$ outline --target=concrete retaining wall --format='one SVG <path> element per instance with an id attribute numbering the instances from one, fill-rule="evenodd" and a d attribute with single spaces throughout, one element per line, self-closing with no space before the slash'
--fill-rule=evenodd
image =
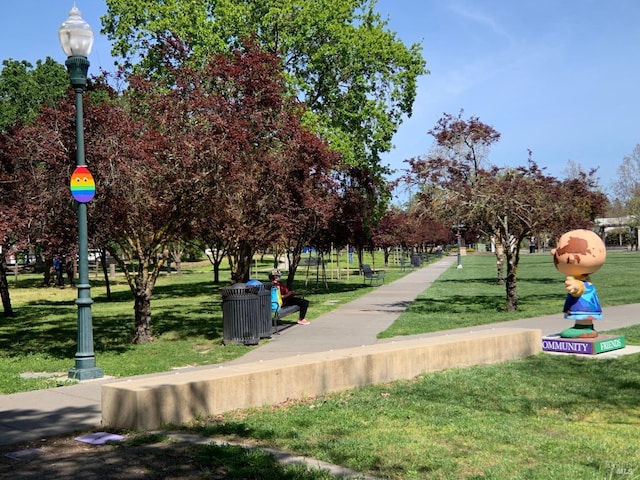
<path id="1" fill-rule="evenodd" d="M 394 342 L 245 364 L 212 367 L 207 369 L 143 378 L 102 385 L 102 425 L 108 427 L 141 430 L 153 430 L 167 424 L 184 424 L 197 417 L 213 415 L 236 409 L 276 404 L 288 399 L 311 397 L 361 386 L 412 378 L 422 373 L 482 364 L 490 364 L 534 355 L 541 351 L 541 330 L 505 328 L 477 332 Z"/>

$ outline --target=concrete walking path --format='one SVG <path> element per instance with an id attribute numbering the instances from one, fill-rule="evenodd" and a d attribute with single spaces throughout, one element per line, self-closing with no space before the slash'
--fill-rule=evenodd
<path id="1" fill-rule="evenodd" d="M 419 269 L 392 283 L 381 285 L 374 290 L 321 316 L 305 326 L 297 326 L 283 330 L 279 335 L 274 335 L 268 343 L 229 363 L 234 364 L 251 362 L 368 345 L 372 345 L 378 342 L 377 335 L 389 327 L 411 303 L 454 263 L 455 257 L 447 257 L 424 268 Z"/>

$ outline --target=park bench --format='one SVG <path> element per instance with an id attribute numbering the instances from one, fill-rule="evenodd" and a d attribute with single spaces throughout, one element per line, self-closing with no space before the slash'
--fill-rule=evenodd
<path id="1" fill-rule="evenodd" d="M 280 320 L 284 317 L 300 311 L 300 307 L 298 305 L 280 306 L 277 301 L 273 300 L 274 296 L 272 295 L 271 307 L 272 313 L 272 322 L 274 334 L 279 334 L 277 327 Z M 272 291 L 278 287 L 272 286 Z"/>
<path id="2" fill-rule="evenodd" d="M 401 267 L 401 271 L 406 271 L 404 270 L 408 267 L 413 268 L 413 267 L 414 266 L 409 263 L 408 265 L 407 259 L 404 257 L 402 257 L 398 259 Z"/>
<path id="3" fill-rule="evenodd" d="M 373 285 L 374 280 L 378 286 L 384 282 L 385 272 L 384 270 L 377 270 L 375 271 L 371 269 L 370 265 L 364 264 L 362 266 L 363 280 L 365 284 L 368 281 L 370 285 Z"/>

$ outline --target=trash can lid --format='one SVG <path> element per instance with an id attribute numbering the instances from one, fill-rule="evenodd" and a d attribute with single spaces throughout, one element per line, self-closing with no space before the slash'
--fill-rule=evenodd
<path id="1" fill-rule="evenodd" d="M 230 286 L 220 288 L 220 291 L 223 297 L 225 296 L 237 294 L 243 294 L 247 293 L 247 285 L 244 283 L 236 283 Z"/>
<path id="2" fill-rule="evenodd" d="M 259 290 L 262 290 L 264 287 L 263 283 L 258 280 L 254 279 L 252 279 L 247 282 L 247 287 L 258 287 Z"/>

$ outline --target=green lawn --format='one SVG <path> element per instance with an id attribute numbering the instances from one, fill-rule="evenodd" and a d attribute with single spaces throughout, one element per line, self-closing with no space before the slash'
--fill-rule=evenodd
<path id="1" fill-rule="evenodd" d="M 450 268 L 429 289 L 422 293 L 400 318 L 388 329 L 380 334 L 380 338 L 431 332 L 546 315 L 558 315 L 559 326 L 564 326 L 566 321 L 562 319 L 562 309 L 566 293 L 564 289 L 564 276 L 554 269 L 551 254 L 523 254 L 518 269 L 518 285 L 519 309 L 515 312 L 505 312 L 506 291 L 504 286 L 496 284 L 495 256 L 489 255 L 475 255 L 463 257 L 463 269 Z M 591 279 L 597 289 L 606 321 L 606 306 L 634 303 L 640 303 L 640 290 L 629 283 L 640 269 L 640 254 L 636 252 L 616 252 L 609 255 L 605 264 Z"/>
<path id="2" fill-rule="evenodd" d="M 411 480 L 426 479 L 457 479 L 534 480 L 577 478 L 587 480 L 640 478 L 640 354 L 614 359 L 599 359 L 541 354 L 527 359 L 421 375 L 411 380 L 367 387 L 322 397 L 290 401 L 280 406 L 239 411 L 214 418 L 203 418 L 184 429 L 196 433 L 283 449 L 341 465 L 382 478 Z M 241 354 L 251 347 L 220 345 L 221 317 L 218 287 L 210 283 L 211 273 L 200 267 L 160 280 L 153 300 L 155 343 L 143 346 L 130 346 L 132 303 L 125 285 L 114 286 L 116 301 L 107 303 L 98 281 L 94 290 L 97 357 L 106 374 L 126 374 L 162 370 L 177 366 L 218 362 Z M 464 269 L 451 268 L 408 309 L 384 335 L 409 334 L 549 314 L 559 314 L 564 300 L 563 278 L 552 266 L 549 255 L 523 255 L 519 273 L 520 313 L 504 312 L 504 287 L 495 285 L 495 261 L 490 255 L 473 255 L 463 258 Z M 16 380 L 18 372 L 68 370 L 74 352 L 75 312 L 72 290 L 35 288 L 28 279 L 11 293 L 19 314 L 0 325 L 0 388 L 23 390 L 53 385 L 43 380 Z M 225 447 L 193 445 L 193 458 L 206 470 L 224 464 L 229 478 L 252 478 L 260 471 L 260 478 L 330 479 L 330 475 L 298 469 L 286 471 L 266 455 Z M 606 306 L 624 303 L 640 303 L 640 290 L 626 286 L 640 266 L 640 253 L 611 253 L 604 268 L 592 277 L 606 312 Z M 313 303 L 311 319 L 369 290 L 357 276 L 323 285 L 297 285 Z M 622 329 L 628 344 L 640 344 L 640 326 Z M 388 280 L 404 274 L 397 268 L 387 269 Z"/>
<path id="3" fill-rule="evenodd" d="M 221 363 L 239 357 L 253 347 L 222 343 L 223 327 L 220 287 L 228 284 L 229 270 L 222 270 L 222 285 L 213 284 L 212 267 L 206 262 L 183 265 L 183 274 L 160 275 L 153 295 L 152 302 L 153 344 L 133 345 L 133 301 L 131 293 L 122 275 L 111 282 L 112 301 L 107 301 L 105 284 L 101 276 L 91 275 L 93 306 L 94 345 L 97 363 L 106 375 L 118 377 L 159 372 L 189 366 Z M 76 290 L 72 288 L 41 287 L 42 275 L 20 275 L 17 280 L 13 276 L 9 277 L 11 296 L 16 315 L 0 321 L 0 394 L 54 387 L 75 382 L 66 379 L 76 351 L 77 319 Z M 343 268 L 340 281 L 335 272 L 327 271 L 326 286 L 323 278 L 318 279 L 314 268 L 300 268 L 295 287 L 312 302 L 307 318 L 311 320 L 376 288 L 364 285 L 361 277 Z M 265 282 L 273 260 L 265 257 L 261 262 L 256 258 L 257 278 Z M 390 282 L 408 273 L 395 266 L 386 270 L 386 281 Z M 20 374 L 32 372 L 57 374 L 50 378 L 21 378 Z M 378 266 L 383 264 L 381 257 L 375 259 Z M 347 265 L 346 255 L 342 261 L 343 267 Z M 369 255 L 366 261 L 373 263 Z"/>
<path id="4" fill-rule="evenodd" d="M 640 361 L 638 354 L 610 360 L 541 354 L 534 357 L 505 363 L 421 375 L 412 380 L 361 388 L 342 393 L 288 403 L 277 408 L 265 408 L 232 412 L 220 418 L 203 419 L 190 427 L 191 431 L 238 441 L 245 440 L 342 465 L 381 478 L 410 480 L 429 479 L 474 479 L 517 480 L 578 479 L 640 479 Z M 486 256 L 465 257 L 463 270 L 449 269 L 385 334 L 406 334 L 555 313 L 562 323 L 561 309 L 564 299 L 563 277 L 556 272 L 546 255 L 524 256 L 520 270 L 521 314 L 504 312 L 504 287 L 495 286 L 493 258 Z M 640 303 L 640 292 L 630 292 L 626 284 L 640 265 L 640 254 L 611 254 L 606 266 L 593 277 L 606 312 L 606 306 L 623 303 Z M 622 329 L 629 343 L 640 344 L 640 326 Z"/>
<path id="5" fill-rule="evenodd" d="M 410 480 L 435 479 L 520 479 L 524 480 L 571 479 L 591 480 L 640 478 L 640 383 L 639 378 L 640 354 L 613 360 L 597 360 L 540 354 L 534 357 L 497 365 L 482 366 L 421 375 L 412 380 L 368 387 L 287 404 L 280 407 L 232 412 L 220 418 L 204 419 L 191 426 L 190 431 L 237 441 L 248 439 L 262 446 L 280 448 L 341 465 L 382 478 Z"/>
<path id="6" fill-rule="evenodd" d="M 222 344 L 222 315 L 219 285 L 214 285 L 211 267 L 206 262 L 184 265 L 184 274 L 161 275 L 154 292 L 152 306 L 154 342 L 146 345 L 132 345 L 133 327 L 132 297 L 123 277 L 119 276 L 111 283 L 112 301 L 107 301 L 105 285 L 100 277 L 92 275 L 94 339 L 97 362 L 106 374 L 117 377 L 158 372 L 193 365 L 214 364 L 237 358 L 253 347 Z M 559 314 L 564 297 L 562 276 L 554 269 L 548 255 L 524 255 L 519 272 L 520 311 L 504 312 L 505 288 L 495 285 L 494 257 L 490 255 L 471 255 L 463 258 L 464 269 L 451 268 L 430 288 L 421 295 L 381 337 L 421 333 L 548 314 Z M 65 375 L 72 366 L 76 347 L 76 321 L 75 290 L 71 288 L 39 287 L 41 275 L 20 275 L 17 280 L 10 276 L 11 294 L 16 316 L 3 319 L 0 325 L 0 394 L 51 387 L 70 382 Z M 295 288 L 305 294 L 312 304 L 308 318 L 313 319 L 371 290 L 363 284 L 361 277 L 343 270 L 340 281 L 328 270 L 326 285 L 314 275 L 316 269 L 310 268 L 308 278 L 305 268 L 299 271 Z M 625 303 L 640 303 L 640 290 L 627 287 L 627 282 L 640 267 L 640 255 L 632 253 L 616 253 L 610 255 L 605 265 L 593 278 L 604 306 Z M 272 260 L 267 258 L 256 262 L 258 277 L 264 281 Z M 396 266 L 386 268 L 386 283 L 406 274 Z M 53 378 L 21 378 L 20 373 L 44 372 L 61 374 Z M 628 342 L 639 341 L 632 332 L 626 332 Z M 228 278 L 228 270 L 223 270 L 223 279 Z M 383 260 L 377 257 L 376 264 L 381 265 Z"/>

